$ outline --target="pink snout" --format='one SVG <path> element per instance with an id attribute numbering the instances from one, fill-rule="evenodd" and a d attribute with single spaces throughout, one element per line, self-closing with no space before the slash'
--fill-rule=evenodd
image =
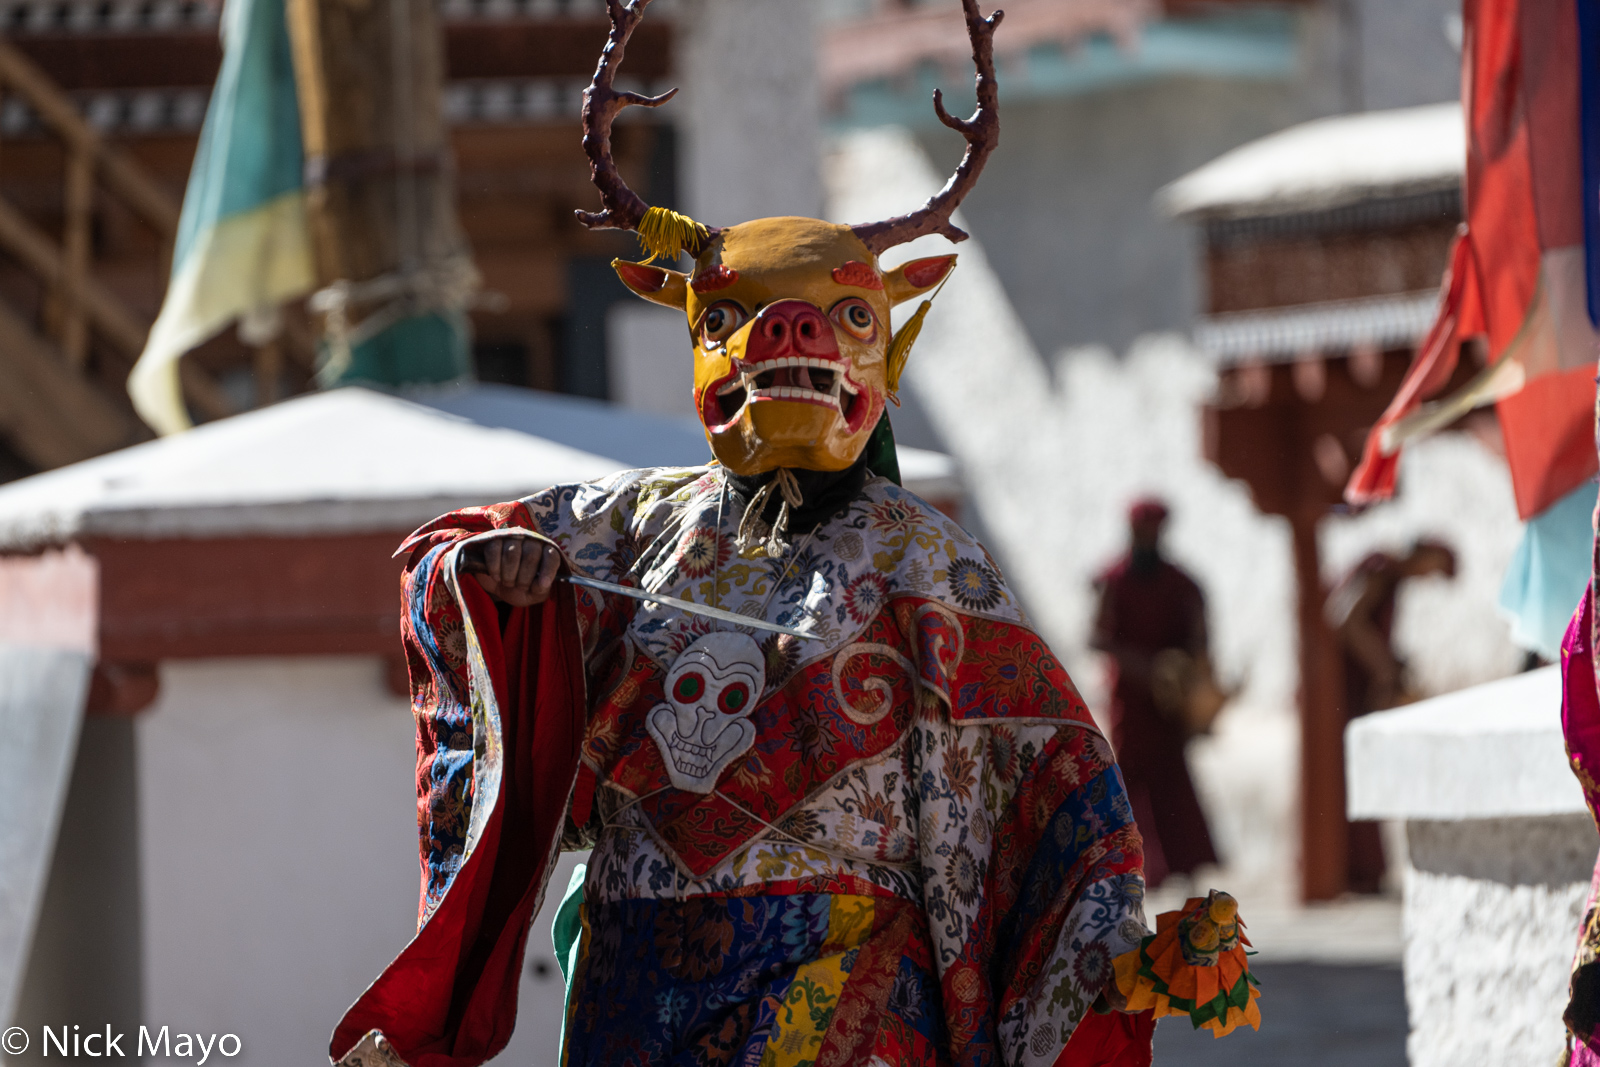
<path id="1" fill-rule="evenodd" d="M 745 359 L 747 363 L 756 363 L 771 359 L 795 356 L 829 359 L 839 359 L 839 349 L 833 326 L 820 309 L 806 301 L 788 298 L 766 306 L 756 316 L 746 348 Z"/>

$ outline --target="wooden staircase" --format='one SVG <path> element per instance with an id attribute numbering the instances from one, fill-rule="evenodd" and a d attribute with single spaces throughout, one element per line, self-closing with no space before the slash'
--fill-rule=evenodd
<path id="1" fill-rule="evenodd" d="M 215 0 L 0 0 L 0 481 L 90 455 L 147 436 L 126 395 L 125 381 L 161 303 L 181 195 L 196 146 L 199 123 L 222 59 Z M 604 396 L 607 312 L 614 302 L 634 299 L 614 281 L 608 262 L 637 251 L 630 236 L 582 228 L 572 212 L 595 207 L 578 121 L 579 98 L 609 31 L 603 0 L 439 0 L 446 55 L 445 113 L 449 119 L 458 217 L 487 291 L 504 295 L 504 302 L 472 309 L 476 354 L 484 381 Z M 180 367 L 185 399 L 196 421 L 215 419 L 314 388 L 315 328 L 303 300 L 283 308 L 283 333 L 274 344 L 251 348 L 230 328 L 183 358 Z M 612 147 L 629 182 L 655 203 L 674 203 L 678 148 L 674 129 L 666 120 L 619 124 Z M 651 16 L 630 42 L 627 71 L 638 90 L 653 93 L 672 87 L 674 20 Z"/>
<path id="2" fill-rule="evenodd" d="M 21 51 L 0 38 L 0 90 L 21 97 L 62 152 L 59 235 L 51 233 L 0 189 L 0 254 L 36 282 L 42 298 L 30 309 L 12 293 L 0 293 L 0 438 L 23 462 L 42 470 L 81 460 L 150 437 L 120 387 L 141 351 L 152 322 L 95 276 L 93 254 L 97 213 L 109 199 L 134 216 L 157 240 L 163 275 L 169 262 L 179 217 L 179 202 L 133 159 L 107 143 L 82 116 L 73 100 Z M 180 371 L 187 404 L 202 418 L 224 417 L 236 410 L 212 376 L 187 360 Z M 1 169 L 9 146 L 0 146 Z"/>

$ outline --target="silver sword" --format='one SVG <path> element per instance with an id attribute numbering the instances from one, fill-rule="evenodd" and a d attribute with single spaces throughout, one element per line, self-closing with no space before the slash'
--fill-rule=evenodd
<path id="1" fill-rule="evenodd" d="M 625 586 L 577 575 L 571 575 L 564 579 L 573 584 L 648 602 L 663 604 L 691 614 L 697 614 L 740 626 L 753 628 L 788 635 L 799 638 L 820 641 L 824 638 L 794 628 L 768 622 L 722 609 L 701 605 L 641 589 Z"/>

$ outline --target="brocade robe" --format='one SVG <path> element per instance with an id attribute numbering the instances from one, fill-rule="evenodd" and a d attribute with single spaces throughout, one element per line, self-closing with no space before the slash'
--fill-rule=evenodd
<path id="1" fill-rule="evenodd" d="M 1594 587 L 1591 583 L 1573 616 L 1564 637 L 1560 657 L 1563 686 L 1562 721 L 1565 745 L 1572 769 L 1581 786 L 1590 812 L 1600 826 L 1600 683 L 1600 662 L 1596 658 L 1596 620 Z M 1569 1033 L 1570 1067 L 1600 1067 L 1600 861 L 1596 864 L 1569 978 L 1569 999 L 1563 1018 Z"/>
<path id="2" fill-rule="evenodd" d="M 508 1039 L 526 926 L 540 904 L 554 848 L 591 848 L 564 1040 L 567 1065 L 756 1065 L 1149 1063 L 1149 1020 L 1091 1014 L 1119 954 L 1137 947 L 1144 933 L 1140 839 L 1112 753 L 1065 672 L 1033 630 L 986 552 L 953 521 L 881 477 L 777 560 L 734 553 L 740 510 L 715 467 L 629 471 L 598 483 L 558 486 L 522 501 L 452 513 L 408 539 L 404 626 L 419 730 L 418 790 L 423 886 L 419 936 L 348 1014 L 334 1037 L 335 1058 L 376 1027 L 412 1066 L 479 1063 Z M 659 709 L 699 695 L 702 683 L 665 685 L 681 655 L 708 632 L 747 632 L 760 653 L 761 692 L 723 703 L 753 728 L 754 741 L 701 788 L 674 785 Z M 802 629 L 819 641 L 737 627 L 666 606 L 565 584 L 539 609 L 498 609 L 469 577 L 454 578 L 459 546 L 506 529 L 527 529 L 558 546 L 569 571 Z M 688 759 L 697 773 L 713 755 L 698 747 Z"/>

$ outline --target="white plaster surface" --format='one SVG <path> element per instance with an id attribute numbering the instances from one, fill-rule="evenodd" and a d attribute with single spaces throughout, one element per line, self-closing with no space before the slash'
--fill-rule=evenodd
<path id="1" fill-rule="evenodd" d="M 1599 841 L 1589 814 L 1539 818 L 1407 823 L 1411 865 L 1405 875 L 1404 910 L 1406 994 L 1411 1027 L 1407 1051 L 1411 1067 L 1551 1067 L 1563 1049 L 1567 977 Z"/>
<path id="2" fill-rule="evenodd" d="M 587 860 L 588 852 L 563 854 L 550 880 L 543 908 L 531 925 L 519 995 L 517 1025 L 511 1040 L 504 1051 L 492 1061 L 504 1067 L 560 1067 L 559 1051 L 565 992 L 565 986 L 554 954 L 552 932 L 555 915 L 576 865 Z"/>
<path id="3" fill-rule="evenodd" d="M 83 651 L 0 644 L 0 775 L 0 916 L 0 1025 L 10 1025 L 44 891 L 77 744 L 91 665 L 90 657 Z"/>
<path id="4" fill-rule="evenodd" d="M 1346 730 L 1347 801 L 1350 817 L 1458 820 L 1587 813 L 1580 786 L 1568 768 L 1560 722 L 1561 687 L 1560 668 L 1551 666 L 1357 719 Z"/>
<path id="5" fill-rule="evenodd" d="M 385 689 L 380 660 L 360 657 L 169 661 L 162 665 L 160 698 L 137 722 L 139 815 L 145 940 L 144 1016 L 175 1031 L 239 1034 L 244 1050 L 230 1064 L 277 1067 L 326 1063 L 328 1036 L 345 1009 L 414 933 L 419 879 L 415 817 L 413 725 L 408 703 Z"/>
<path id="6" fill-rule="evenodd" d="M 301 657 L 164 663 L 161 698 L 138 722 L 141 865 L 145 918 L 145 1019 L 177 1030 L 240 1034 L 245 1052 L 229 1064 L 324 1064 L 332 1028 L 349 1004 L 406 944 L 414 932 L 419 878 L 412 771 L 415 755 L 410 707 L 383 687 L 381 663 L 364 657 Z M 529 936 L 515 1035 L 496 1063 L 527 1067 L 557 1067 L 564 987 L 552 948 L 551 925 L 573 867 L 585 854 L 563 856 Z"/>
<path id="7" fill-rule="evenodd" d="M 1352 28 L 1359 38 L 1358 69 L 1346 72 L 1359 80 L 1360 90 L 1349 103 L 1351 110 L 1391 108 L 1438 101 L 1456 100 L 1460 98 L 1462 21 L 1460 0 L 1361 0 L 1341 13 L 1347 21 L 1353 14 L 1356 25 Z"/>
<path id="8" fill-rule="evenodd" d="M 698 424 L 691 385 L 693 362 L 691 342 L 684 312 L 641 301 L 614 303 L 607 315 L 607 337 L 608 381 L 612 383 L 612 399 L 624 407 L 660 414 L 681 416 Z"/>
<path id="9" fill-rule="evenodd" d="M 1465 131 L 1461 108 L 1457 102 L 1366 112 L 1318 119 L 1285 129 L 1227 152 L 1167 186 L 1158 197 L 1158 204 L 1171 215 L 1302 209 L 1337 205 L 1380 193 L 1447 186 L 1464 175 Z"/>
<path id="10" fill-rule="evenodd" d="M 817 4 L 786 0 L 683 0 L 679 10 L 675 67 L 681 80 L 682 94 L 670 105 L 685 134 L 686 211 L 707 225 L 729 225 L 762 217 L 792 215 L 819 217 L 824 194 L 818 169 L 821 103 L 815 58 L 818 30 Z"/>

